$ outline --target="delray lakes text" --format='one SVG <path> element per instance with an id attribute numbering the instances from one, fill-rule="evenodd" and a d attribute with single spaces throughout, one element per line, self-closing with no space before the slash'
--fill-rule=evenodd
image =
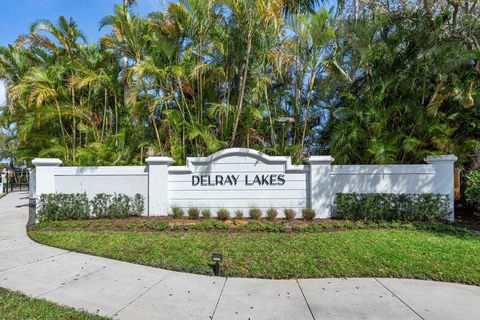
<path id="1" fill-rule="evenodd" d="M 236 186 L 243 183 L 244 185 L 249 186 L 259 185 L 261 186 L 265 185 L 280 186 L 285 184 L 285 174 L 267 174 L 247 175 L 241 176 L 232 174 L 222 175 L 216 174 L 218 175 L 192 175 L 192 186 Z"/>

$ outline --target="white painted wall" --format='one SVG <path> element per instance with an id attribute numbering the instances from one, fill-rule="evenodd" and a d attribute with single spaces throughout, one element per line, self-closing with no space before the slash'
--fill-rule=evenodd
<path id="1" fill-rule="evenodd" d="M 433 183 L 435 175 L 435 168 L 431 165 L 337 165 L 333 165 L 331 169 L 331 179 L 333 194 L 340 193 L 423 193 L 435 192 L 435 187 Z"/>
<path id="2" fill-rule="evenodd" d="M 250 149 L 234 148 L 220 151 L 208 157 L 187 158 L 186 166 L 171 166 L 173 159 L 166 157 L 151 157 L 146 159 L 148 166 L 113 167 L 59 167 L 61 161 L 57 159 L 36 159 L 32 162 L 36 167 L 34 176 L 36 195 L 37 200 L 40 194 L 56 192 L 71 193 L 86 192 L 91 199 L 96 193 L 122 193 L 132 196 L 137 193 L 143 194 L 146 201 L 147 213 L 151 215 L 166 215 L 174 205 L 185 209 L 192 207 L 211 209 L 213 214 L 220 208 L 228 208 L 232 213 L 236 210 L 243 210 L 246 216 L 249 208 L 256 207 L 265 211 L 270 208 L 278 208 L 281 215 L 284 208 L 293 208 L 300 214 L 302 208 L 311 207 L 317 212 L 317 217 L 327 218 L 332 216 L 334 196 L 338 193 L 438 193 L 451 195 L 451 210 L 453 219 L 453 168 L 456 156 L 441 156 L 425 158 L 427 164 L 413 165 L 330 165 L 335 160 L 329 156 L 312 156 L 308 161 L 308 165 L 292 165 L 290 157 L 272 157 Z M 227 176 L 236 177 L 236 184 L 215 184 L 216 176 L 221 176 L 223 180 Z M 192 184 L 192 176 L 210 178 L 211 185 Z M 265 176 L 268 183 L 262 185 L 246 183 L 246 178 L 251 183 L 256 175 Z M 273 175 L 273 180 L 267 180 Z"/>
<path id="3" fill-rule="evenodd" d="M 145 203 L 147 206 L 149 200 L 148 193 L 148 167 L 138 166 L 112 167 L 57 167 L 54 172 L 55 184 L 55 192 L 60 193 L 86 193 L 90 200 L 98 193 L 117 194 L 125 194 L 132 197 L 137 193 L 142 194 L 145 198 Z"/>

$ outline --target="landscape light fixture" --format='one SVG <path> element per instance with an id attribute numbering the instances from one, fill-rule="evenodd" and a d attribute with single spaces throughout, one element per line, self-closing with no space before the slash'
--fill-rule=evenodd
<path id="1" fill-rule="evenodd" d="M 212 256 L 212 260 L 214 264 L 214 272 L 215 276 L 218 276 L 220 272 L 220 263 L 223 259 L 223 255 L 220 253 L 213 253 Z"/>

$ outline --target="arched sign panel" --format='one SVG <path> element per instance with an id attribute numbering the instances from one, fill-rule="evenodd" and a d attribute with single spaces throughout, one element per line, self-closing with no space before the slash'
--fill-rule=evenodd
<path id="1" fill-rule="evenodd" d="M 169 167 L 169 202 L 171 207 L 175 206 L 185 208 L 195 207 L 216 210 L 220 208 L 225 208 L 233 210 L 243 210 L 246 215 L 248 209 L 254 207 L 262 209 L 275 208 L 279 209 L 290 208 L 299 211 L 309 205 L 307 202 L 309 185 L 309 166 L 292 166 L 290 157 L 272 157 L 250 149 L 226 149 L 207 157 L 187 158 L 187 165 L 182 167 Z"/>

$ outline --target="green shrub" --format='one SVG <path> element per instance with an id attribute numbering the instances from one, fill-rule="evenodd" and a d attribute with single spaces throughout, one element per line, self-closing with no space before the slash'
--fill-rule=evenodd
<path id="1" fill-rule="evenodd" d="M 227 209 L 221 208 L 223 209 L 218 210 L 217 215 L 217 219 L 224 221 L 229 219 L 230 217 L 230 213 Z"/>
<path id="2" fill-rule="evenodd" d="M 144 196 L 138 193 L 136 193 L 132 201 L 133 213 L 133 215 L 140 216 L 144 213 L 145 209 L 145 200 Z"/>
<path id="3" fill-rule="evenodd" d="M 42 194 L 40 197 L 39 208 L 37 213 L 37 217 L 40 222 L 62 220 L 73 220 L 90 219 L 90 208 L 88 199 L 85 193 L 70 194 L 58 193 L 53 194 Z"/>
<path id="4" fill-rule="evenodd" d="M 236 212 L 235 210 L 235 215 L 236 219 L 244 219 L 244 214 L 242 210 L 237 210 Z"/>
<path id="5" fill-rule="evenodd" d="M 92 213 L 95 217 L 100 218 L 120 218 L 130 216 L 140 216 L 144 211 L 144 198 L 142 194 L 137 194 L 132 198 L 124 194 L 116 194 L 112 195 L 103 193 L 96 194 L 90 202 Z"/>
<path id="6" fill-rule="evenodd" d="M 189 219 L 195 220 L 199 219 L 200 215 L 200 212 L 198 208 L 189 208 L 188 211 L 188 215 Z"/>
<path id="7" fill-rule="evenodd" d="M 323 228 L 321 225 L 317 224 L 308 224 L 310 225 L 302 226 L 294 226 L 292 229 L 293 231 L 298 232 L 308 232 L 306 233 L 313 232 L 317 232 L 321 230 L 323 230 Z"/>
<path id="8" fill-rule="evenodd" d="M 96 194 L 90 203 L 91 203 L 92 213 L 95 217 L 100 218 L 104 218 L 109 217 L 109 211 L 108 209 L 111 202 L 112 195 L 107 194 L 103 193 L 99 193 L 101 194 Z"/>
<path id="9" fill-rule="evenodd" d="M 278 213 L 277 209 L 273 208 L 269 208 L 266 213 L 266 217 L 268 221 L 275 221 L 278 215 Z"/>
<path id="10" fill-rule="evenodd" d="M 210 219 L 211 217 L 211 213 L 210 209 L 203 209 L 201 212 L 202 218 L 205 219 Z"/>
<path id="11" fill-rule="evenodd" d="M 252 222 L 238 226 L 237 229 L 240 230 L 254 232 L 277 232 L 281 233 L 286 232 L 286 228 L 285 225 L 281 224 L 274 224 L 269 222 L 265 222 L 253 221 Z"/>
<path id="12" fill-rule="evenodd" d="M 316 214 L 314 210 L 310 208 L 305 208 L 303 209 L 302 210 L 302 218 L 307 221 L 311 221 L 315 218 Z"/>
<path id="13" fill-rule="evenodd" d="M 249 211 L 249 217 L 254 220 L 260 220 L 261 216 L 262 218 L 262 213 L 261 209 L 257 208 L 250 208 Z"/>
<path id="14" fill-rule="evenodd" d="M 464 193 L 466 202 L 474 209 L 476 213 L 480 213 L 480 171 L 469 171 L 465 176 L 465 189 Z"/>
<path id="15" fill-rule="evenodd" d="M 345 219 L 369 221 L 441 221 L 448 218 L 449 208 L 449 199 L 448 195 L 436 194 L 388 194 L 384 193 L 368 194 L 360 194 L 352 193 L 348 194 L 338 193 L 335 199 L 335 207 L 337 217 Z"/>
<path id="16" fill-rule="evenodd" d="M 286 220 L 291 221 L 295 219 L 296 217 L 296 211 L 292 209 L 284 209 L 284 213 L 285 217 Z"/>
<path id="17" fill-rule="evenodd" d="M 130 216 L 132 212 L 132 202 L 130 197 L 124 194 L 115 194 L 112 198 L 110 204 L 108 208 L 109 217 L 117 218 L 121 218 Z"/>
<path id="18" fill-rule="evenodd" d="M 208 231 L 211 230 L 225 230 L 229 228 L 229 225 L 221 221 L 216 220 L 212 219 L 207 220 L 201 221 L 191 226 L 189 226 L 189 229 L 196 230 Z"/>
<path id="19" fill-rule="evenodd" d="M 180 219 L 184 218 L 185 214 L 182 208 L 178 207 L 172 207 L 172 217 L 175 219 Z"/>

